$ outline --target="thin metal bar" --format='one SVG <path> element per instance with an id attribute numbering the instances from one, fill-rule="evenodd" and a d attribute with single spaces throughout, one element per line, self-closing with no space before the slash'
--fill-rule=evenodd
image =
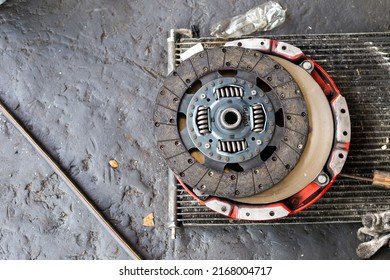
<path id="1" fill-rule="evenodd" d="M 0 111 L 6 118 L 22 135 L 35 149 L 40 155 L 52 168 L 62 179 L 65 183 L 75 194 L 83 203 L 88 209 L 110 234 L 116 241 L 132 259 L 141 260 L 141 256 L 129 245 L 121 235 L 111 224 L 107 219 L 97 208 L 92 202 L 72 181 L 50 156 L 23 127 L 13 116 L 10 112 L 0 100 Z"/>
<path id="2" fill-rule="evenodd" d="M 173 172 L 169 169 L 168 176 L 168 197 L 169 201 L 168 202 L 168 222 L 167 226 L 171 231 L 171 239 L 176 239 L 176 229 L 178 228 L 177 217 L 177 184 L 175 176 Z"/>
<path id="3" fill-rule="evenodd" d="M 169 168 L 168 175 L 168 221 L 167 226 L 171 231 L 171 239 L 176 239 L 176 229 L 178 228 L 177 213 L 177 182 L 174 174 Z M 171 29 L 168 36 L 167 41 L 168 59 L 167 70 L 168 74 L 172 72 L 175 68 L 176 37 L 176 33 L 174 29 Z"/>
<path id="4" fill-rule="evenodd" d="M 169 35 L 167 39 L 167 47 L 168 57 L 167 70 L 168 74 L 174 70 L 175 68 L 175 55 L 176 49 L 175 45 L 176 39 L 176 33 L 174 29 L 171 29 L 169 33 Z"/>

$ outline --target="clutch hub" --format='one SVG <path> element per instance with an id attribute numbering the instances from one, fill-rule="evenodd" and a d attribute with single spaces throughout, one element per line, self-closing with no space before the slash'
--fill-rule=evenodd
<path id="1" fill-rule="evenodd" d="M 198 51 L 182 62 L 167 78 L 159 93 L 154 117 L 158 147 L 169 166 L 177 175 L 178 179 L 191 194 L 215 211 L 233 218 L 256 220 L 262 220 L 278 218 L 297 212 L 316 200 L 328 189 L 344 164 L 349 145 L 349 118 L 346 104 L 329 76 L 315 62 L 308 58 L 297 48 L 288 44 L 268 39 L 246 39 L 227 43 L 224 47 Z"/>

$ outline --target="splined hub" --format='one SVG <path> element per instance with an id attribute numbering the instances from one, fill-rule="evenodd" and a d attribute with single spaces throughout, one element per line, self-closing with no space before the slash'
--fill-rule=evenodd
<path id="1" fill-rule="evenodd" d="M 226 129 L 233 130 L 237 129 L 242 123 L 242 116 L 240 111 L 232 107 L 228 107 L 221 112 L 219 120 L 221 126 Z"/>
<path id="2" fill-rule="evenodd" d="M 258 51 L 235 47 L 225 47 L 203 51 L 182 62 L 166 80 L 158 95 L 155 116 L 156 135 L 159 148 L 171 169 L 187 184 L 205 194 L 221 197 L 236 198 L 251 196 L 265 191 L 285 178 L 298 162 L 306 144 L 309 129 L 308 114 L 304 98 L 298 85 L 287 71 L 273 58 Z"/>

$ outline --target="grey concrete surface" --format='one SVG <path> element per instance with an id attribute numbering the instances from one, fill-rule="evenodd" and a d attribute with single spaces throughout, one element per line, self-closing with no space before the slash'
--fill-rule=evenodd
<path id="1" fill-rule="evenodd" d="M 109 0 L 10 0 L 0 6 L 0 97 L 45 146 L 144 257 L 150 259 L 356 259 L 355 250 L 358 244 L 356 234 L 359 224 L 344 224 L 292 226 L 251 226 L 179 229 L 177 241 L 171 241 L 165 226 L 167 205 L 166 186 L 167 167 L 155 149 L 153 140 L 152 117 L 154 101 L 166 69 L 166 33 L 171 28 L 198 25 L 203 36 L 209 35 L 210 25 L 221 19 L 245 12 L 260 1 L 217 1 L 195 0 L 181 1 L 159 0 L 155 1 Z M 31 147 L 1 115 L 0 123 L 0 259 L 127 259 L 126 255 Z M 345 0 L 282 1 L 281 4 L 288 9 L 286 22 L 270 34 L 389 31 L 390 1 Z M 155 216 L 155 227 L 143 227 L 143 217 L 153 212 Z M 107 164 L 110 159 L 116 159 L 120 165 L 115 171 Z M 382 250 L 376 258 L 390 258 L 389 250 Z"/>

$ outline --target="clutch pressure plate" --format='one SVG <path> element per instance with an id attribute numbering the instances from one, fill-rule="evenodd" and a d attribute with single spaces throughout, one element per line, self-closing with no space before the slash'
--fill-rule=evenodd
<path id="1" fill-rule="evenodd" d="M 178 180 L 188 192 L 202 203 L 215 211 L 232 218 L 260 221 L 279 218 L 295 213 L 307 207 L 321 197 L 332 184 L 344 165 L 350 143 L 350 121 L 346 102 L 329 76 L 317 63 L 303 54 L 301 50 L 289 44 L 269 39 L 245 39 L 230 42 L 221 47 L 204 50 L 201 44 L 195 46 L 182 55 L 183 61 L 166 79 L 158 94 L 154 120 L 157 144 L 168 165 L 177 176 Z"/>

